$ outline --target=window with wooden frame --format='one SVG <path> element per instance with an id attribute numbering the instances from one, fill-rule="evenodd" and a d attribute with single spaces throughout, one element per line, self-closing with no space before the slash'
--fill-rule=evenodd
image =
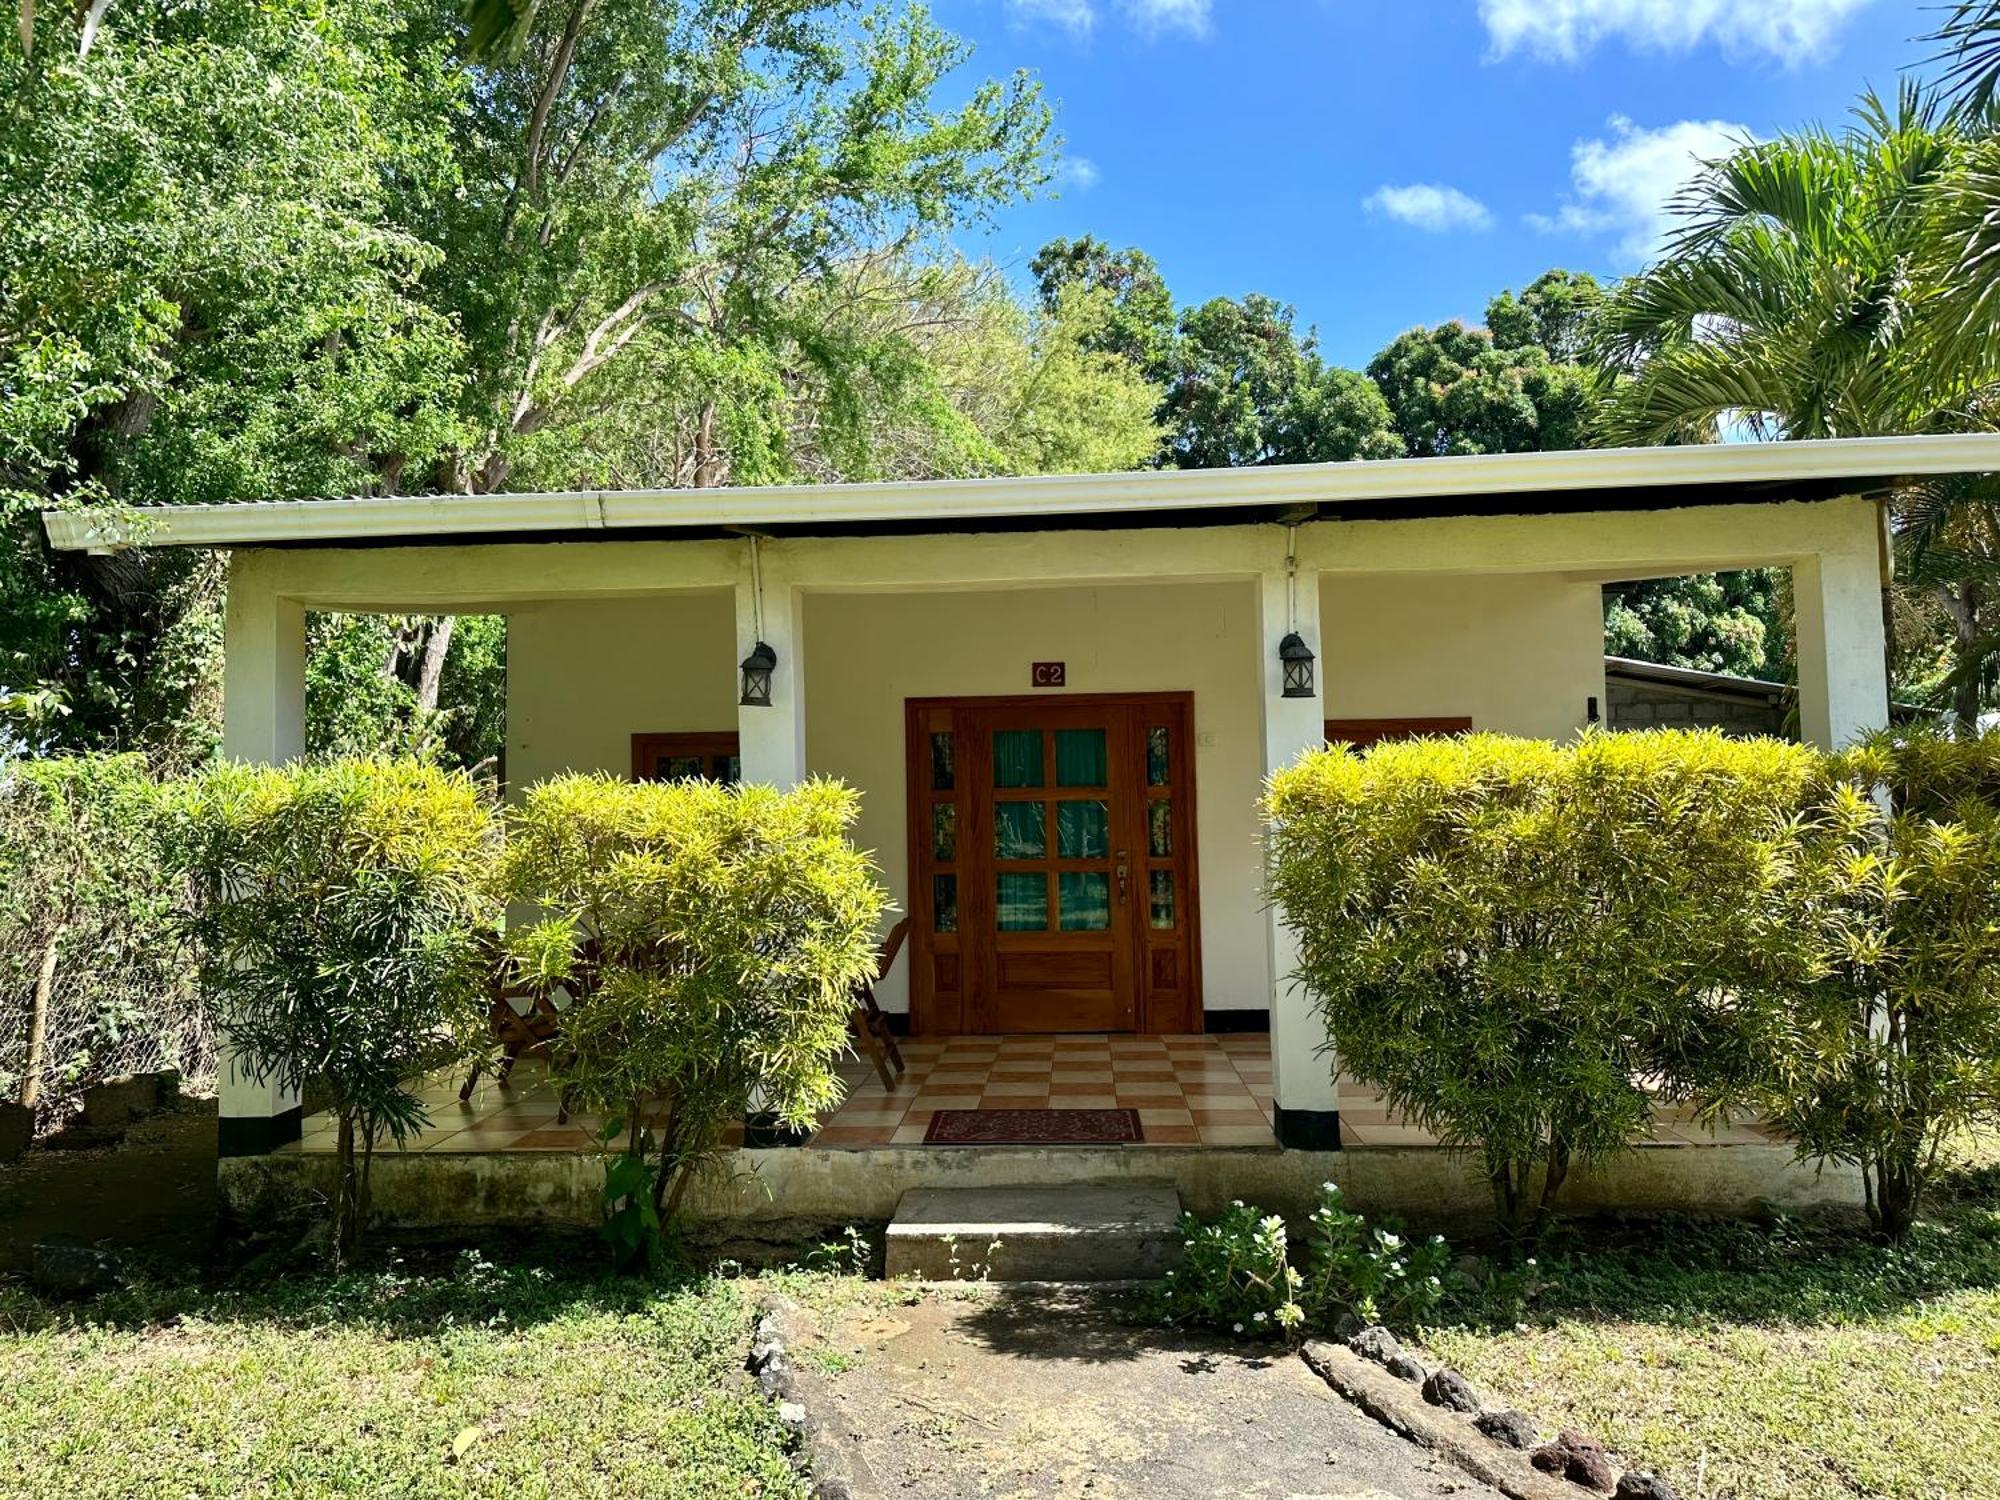
<path id="1" fill-rule="evenodd" d="M 703 778 L 730 785 L 742 779 L 738 734 L 734 731 L 721 732 L 663 733 L 634 734 L 631 738 L 633 779 L 637 781 Z"/>
<path id="2" fill-rule="evenodd" d="M 1348 743 L 1358 750 L 1364 750 L 1377 743 L 1409 739 L 1426 735 L 1442 736 L 1470 732 L 1473 727 L 1471 717 L 1434 717 L 1328 719 L 1324 724 L 1324 736 L 1328 743 Z"/>

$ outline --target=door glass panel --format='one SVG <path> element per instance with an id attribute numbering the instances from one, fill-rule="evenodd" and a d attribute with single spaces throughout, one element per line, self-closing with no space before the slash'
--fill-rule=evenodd
<path id="1" fill-rule="evenodd" d="M 1172 858 L 1173 849 L 1171 801 L 1165 799 L 1157 799 L 1148 804 L 1148 851 L 1150 858 Z"/>
<path id="2" fill-rule="evenodd" d="M 704 763 L 702 757 L 698 756 L 661 756 L 656 763 L 656 778 L 664 780 L 699 779 L 704 775 Z"/>
<path id="3" fill-rule="evenodd" d="M 1170 784 L 1170 745 L 1169 730 L 1164 726 L 1149 728 L 1147 734 L 1147 785 L 1152 786 L 1165 786 Z"/>
<path id="4" fill-rule="evenodd" d="M 932 806 L 933 842 L 932 856 L 936 861 L 947 862 L 954 860 L 956 856 L 956 806 L 951 803 L 937 803 Z"/>
<path id="5" fill-rule="evenodd" d="M 739 755 L 731 754 L 720 759 L 719 778 L 724 784 L 734 785 L 741 782 L 741 760 Z"/>
<path id="6" fill-rule="evenodd" d="M 930 737 L 931 790 L 942 791 L 955 789 L 955 769 L 954 736 L 949 732 L 933 732 Z"/>
<path id="7" fill-rule="evenodd" d="M 1149 872 L 1150 925 L 1157 930 L 1172 930 L 1175 925 L 1175 889 L 1173 872 L 1169 870 L 1155 870 Z"/>
<path id="8" fill-rule="evenodd" d="M 1002 873 L 997 876 L 997 926 L 1000 931 L 1021 932 L 1047 931 L 1048 925 L 1046 877 L 1040 872 L 1030 873 Z"/>
<path id="9" fill-rule="evenodd" d="M 1046 853 L 1045 806 L 1039 802 L 995 802 L 994 807 L 995 839 L 995 857 L 1004 860 L 1042 859 Z"/>
<path id="10" fill-rule="evenodd" d="M 1061 931 L 1106 931 L 1110 926 L 1109 876 L 1101 872 L 1067 872 L 1059 875 L 1059 926 Z"/>
<path id="11" fill-rule="evenodd" d="M 1065 859 L 1097 859 L 1105 857 L 1108 851 L 1108 803 L 1104 801 L 1064 801 L 1057 806 L 1058 836 L 1058 856 Z"/>
<path id="12" fill-rule="evenodd" d="M 941 874 L 933 876 L 933 929 L 940 933 L 952 933 L 957 931 L 957 887 L 956 876 L 952 874 Z"/>
<path id="13" fill-rule="evenodd" d="M 1083 787 L 1092 788 L 1108 786 L 1107 735 L 1102 728 L 1056 730 L 1055 736 L 1056 764 L 1056 784 L 1061 787 Z"/>
<path id="14" fill-rule="evenodd" d="M 1043 785 L 1043 736 L 1040 730 L 1002 730 L 993 733 L 993 785 L 998 788 L 1039 787 Z"/>

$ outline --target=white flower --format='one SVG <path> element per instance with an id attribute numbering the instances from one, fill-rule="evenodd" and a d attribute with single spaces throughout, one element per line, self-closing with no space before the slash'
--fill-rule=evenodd
<path id="1" fill-rule="evenodd" d="M 1239 1322 L 1233 1325 L 1233 1331 L 1237 1334 L 1241 1334 L 1245 1332 L 1245 1325 Z"/>
<path id="2" fill-rule="evenodd" d="M 1254 1314 L 1254 1322 L 1261 1323 L 1267 1321 L 1267 1315 L 1264 1311 L 1259 1311 Z"/>
<path id="3" fill-rule="evenodd" d="M 1240 1209 L 1245 1206 L 1244 1201 L 1240 1199 L 1232 1200 L 1232 1207 Z"/>

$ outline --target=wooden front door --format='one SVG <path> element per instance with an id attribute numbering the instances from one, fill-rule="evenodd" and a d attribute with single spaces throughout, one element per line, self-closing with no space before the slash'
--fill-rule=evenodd
<path id="1" fill-rule="evenodd" d="M 909 708 L 914 1028 L 921 1033 L 1198 1031 L 1199 1024 L 1188 695 L 913 701 Z"/>

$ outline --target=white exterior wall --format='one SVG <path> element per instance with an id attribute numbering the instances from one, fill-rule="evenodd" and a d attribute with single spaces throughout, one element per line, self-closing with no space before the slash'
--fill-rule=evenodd
<path id="1" fill-rule="evenodd" d="M 1605 697 L 1601 585 L 1549 574 L 1369 575 L 1327 574 L 1321 580 L 1322 669 L 1326 719 L 1470 716 L 1475 729 L 1563 740 L 1586 723 L 1589 697 Z"/>
<path id="2" fill-rule="evenodd" d="M 632 734 L 734 730 L 738 685 L 733 594 L 717 591 L 691 591 L 640 598 L 548 601 L 521 606 L 509 612 L 507 647 L 507 773 L 510 798 L 537 780 L 569 771 L 630 772 Z"/>
<path id="3" fill-rule="evenodd" d="M 1204 1004 L 1211 1009 L 1264 1009 L 1271 985 L 1260 911 L 1255 801 L 1261 777 L 1254 593 L 1246 582 L 904 594 L 825 594 L 809 597 L 804 618 L 812 657 L 806 696 L 807 762 L 814 771 L 840 777 L 864 792 L 859 842 L 874 853 L 899 907 L 908 907 L 904 700 L 914 697 L 1027 695 L 1032 661 L 1065 661 L 1068 688 L 1045 694 L 1193 691 L 1198 855 L 1200 865 Z M 901 963 L 877 992 L 885 1010 L 908 1009 L 906 966 Z"/>
<path id="4" fill-rule="evenodd" d="M 1247 580 L 952 592 L 807 594 L 804 605 L 806 762 L 812 771 L 842 778 L 864 794 L 857 840 L 874 854 L 899 907 L 908 905 L 904 700 L 915 697 L 1027 695 L 1032 661 L 1065 661 L 1069 693 L 1193 692 L 1204 1005 L 1215 1010 L 1266 1009 L 1274 992 L 1261 889 L 1256 802 L 1263 775 L 1256 584 Z M 1586 695 L 1604 693 L 1598 587 L 1549 575 L 1328 576 L 1321 580 L 1321 665 L 1328 718 L 1470 714 L 1479 728 L 1566 737 L 1583 723 Z M 512 790 L 565 770 L 627 770 L 632 733 L 729 730 L 737 725 L 735 623 L 729 594 L 696 591 L 652 597 L 526 604 L 509 617 L 508 774 Z M 901 964 L 877 993 L 886 1010 L 907 1009 L 907 977 Z"/>

